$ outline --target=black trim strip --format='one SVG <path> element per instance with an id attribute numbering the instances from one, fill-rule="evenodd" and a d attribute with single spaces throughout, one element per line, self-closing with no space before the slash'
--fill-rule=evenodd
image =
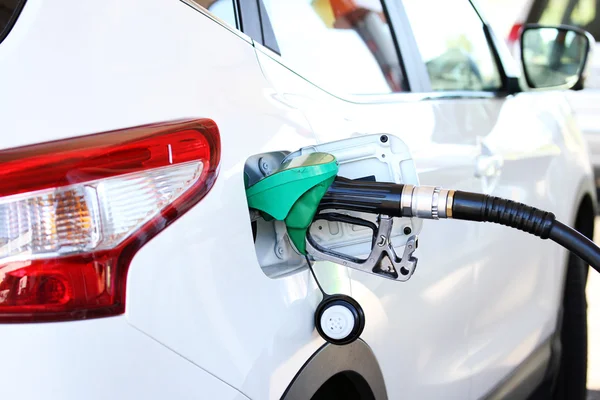
<path id="1" fill-rule="evenodd" d="M 259 16 L 261 24 L 262 44 L 266 47 L 278 54 L 281 55 L 280 49 L 267 11 L 262 0 L 257 0 Z"/>
<path id="2" fill-rule="evenodd" d="M 402 77 L 401 88 L 402 86 L 402 91 L 395 93 L 405 93 L 411 91 L 409 78 L 408 80 L 405 64 L 400 49 L 399 41 L 396 35 L 397 31 L 394 26 L 390 15 L 386 1 L 380 0 L 383 9 L 384 15 L 388 24 L 388 27 L 394 43 L 394 47 L 396 52 L 396 58 L 398 62 L 401 69 Z"/>
<path id="3" fill-rule="evenodd" d="M 261 26 L 257 0 L 236 0 L 238 13 L 239 30 L 244 33 L 254 40 L 258 41 L 260 44 L 263 41 L 262 36 Z"/>
<path id="4" fill-rule="evenodd" d="M 7 24 L 0 32 L 0 43 L 6 38 L 12 29 L 16 22 L 26 2 L 26 0 L 19 0 Z"/>
<path id="5" fill-rule="evenodd" d="M 507 74 L 496 44 L 496 38 L 490 25 L 484 18 L 472 0 L 469 0 L 470 5 L 474 10 L 481 22 L 485 37 L 499 74 L 502 81 L 502 86 L 493 90 L 499 96 L 507 94 L 513 94 L 521 91 L 519 84 L 518 78 L 510 77 Z"/>

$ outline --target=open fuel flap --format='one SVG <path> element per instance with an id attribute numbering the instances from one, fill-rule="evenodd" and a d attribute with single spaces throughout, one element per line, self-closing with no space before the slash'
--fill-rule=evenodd
<path id="1" fill-rule="evenodd" d="M 325 153 L 333 156 L 337 162 L 337 176 L 353 180 L 372 182 L 388 182 L 419 185 L 415 166 L 408 148 L 403 141 L 393 135 L 377 134 L 363 136 L 301 148 L 296 151 L 279 151 L 253 155 L 245 163 L 245 184 L 247 188 L 293 164 L 295 160 L 305 159 L 314 153 Z M 313 220 L 307 233 L 306 247 L 319 256 L 314 258 L 316 262 L 326 260 L 349 266 L 359 260 L 366 260 L 377 246 L 389 246 L 392 253 L 408 255 L 407 248 L 411 249 L 410 254 L 416 247 L 416 239 L 423 223 L 418 218 L 398 218 L 394 219 L 363 212 L 326 210 L 320 211 Z M 271 217 L 251 208 L 250 215 L 257 259 L 264 273 L 271 278 L 280 277 L 308 267 L 304 251 L 291 240 L 285 222 Z M 389 237 L 378 237 L 378 227 L 382 229 L 388 226 Z M 275 203 L 279 199 L 271 198 Z"/>

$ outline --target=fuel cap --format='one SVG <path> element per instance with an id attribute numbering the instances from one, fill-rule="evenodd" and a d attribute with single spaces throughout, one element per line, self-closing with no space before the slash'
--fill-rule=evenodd
<path id="1" fill-rule="evenodd" d="M 315 312 L 315 325 L 318 332 L 323 339 L 330 343 L 338 345 L 350 344 L 358 338 L 364 329 L 365 317 L 362 308 L 357 301 L 346 295 L 337 294 L 326 296 L 320 303 Z"/>

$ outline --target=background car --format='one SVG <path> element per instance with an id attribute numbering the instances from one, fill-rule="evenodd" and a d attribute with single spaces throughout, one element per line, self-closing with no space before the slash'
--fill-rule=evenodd
<path id="1" fill-rule="evenodd" d="M 550 30 L 539 40 L 525 43 L 525 80 L 506 47 L 468 0 L 339 1 L 303 0 L 226 1 L 184 0 L 26 1 L 1 0 L 0 89 L 0 339 L 3 345 L 0 379 L 3 398 L 84 398 L 330 399 L 525 398 L 533 394 L 546 398 L 575 399 L 585 396 L 586 343 L 585 264 L 556 245 L 503 227 L 455 220 L 425 221 L 419 234 L 419 268 L 408 282 L 400 283 L 317 260 L 314 267 L 326 292 L 350 294 L 365 309 L 366 323 L 361 339 L 347 346 L 330 346 L 314 330 L 313 315 L 322 295 L 305 265 L 288 263 L 286 232 L 274 230 L 273 235 L 254 233 L 245 194 L 248 167 L 264 175 L 279 167 L 267 158 L 345 139 L 386 134 L 408 145 L 420 183 L 503 196 L 548 210 L 591 237 L 597 200 L 587 148 L 563 92 L 538 79 L 544 72 L 564 71 L 562 88 L 578 84 L 584 69 L 583 60 L 571 57 L 556 66 L 550 64 L 551 50 L 564 34 L 572 36 L 563 49 L 579 54 L 589 46 L 578 31 Z M 362 147 L 352 157 L 370 159 L 361 176 L 383 176 L 398 157 L 389 148 L 380 153 Z M 328 224 L 322 231 L 341 245 L 352 245 L 363 233 Z"/>

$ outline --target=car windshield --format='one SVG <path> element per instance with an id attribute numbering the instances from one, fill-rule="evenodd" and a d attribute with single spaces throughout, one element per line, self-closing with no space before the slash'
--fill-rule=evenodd
<path id="1" fill-rule="evenodd" d="M 535 0 L 527 19 L 528 23 L 537 23 L 547 25 L 555 25 L 562 24 L 576 26 L 584 29 L 589 32 L 595 37 L 597 41 L 600 40 L 600 0 Z"/>

